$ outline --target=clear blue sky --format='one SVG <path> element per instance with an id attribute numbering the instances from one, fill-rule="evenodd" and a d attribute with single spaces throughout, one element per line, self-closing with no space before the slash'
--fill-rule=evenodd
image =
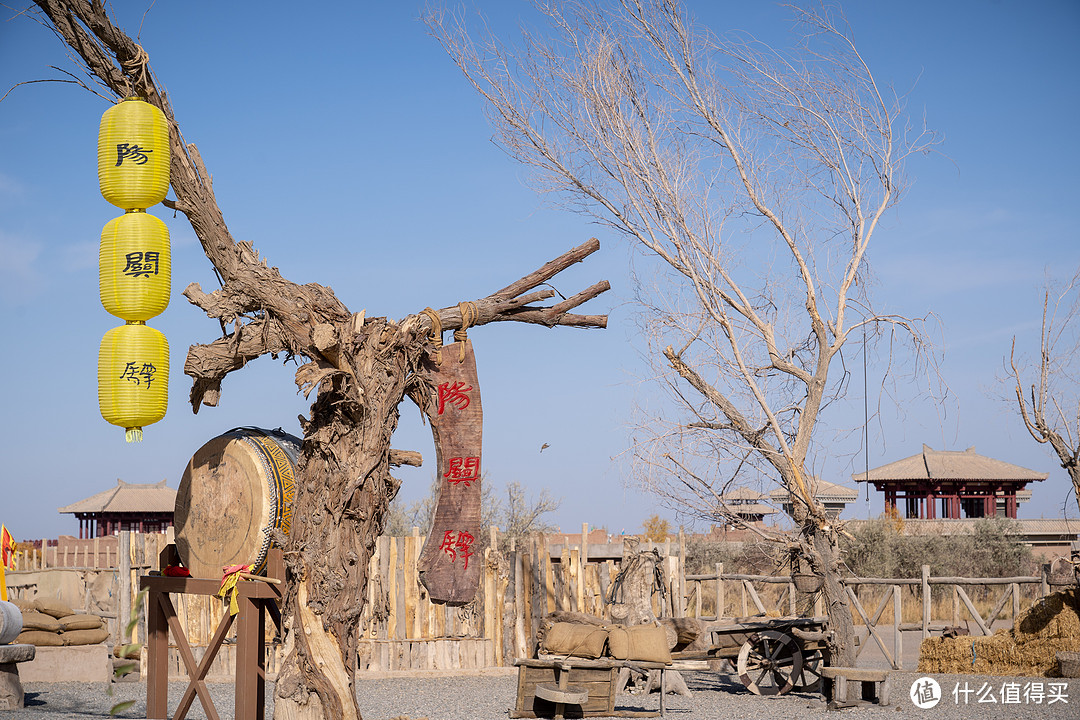
<path id="1" fill-rule="evenodd" d="M 642 381 L 625 248 L 612 233 L 544 203 L 523 183 L 523 171 L 493 146 L 481 104 L 418 20 L 418 3 L 324 3 L 318 12 L 289 3 L 155 3 L 113 2 L 119 25 L 140 37 L 189 141 L 198 145 L 212 174 L 220 206 L 236 239 L 250 240 L 291 281 L 329 284 L 352 310 L 395 317 L 486 295 L 595 234 L 603 250 L 556 283 L 564 295 L 606 278 L 614 289 L 586 308 L 610 314 L 608 331 L 553 330 L 503 324 L 474 329 L 485 411 L 484 467 L 495 486 L 516 480 L 564 499 L 554 521 L 570 532 L 582 524 L 636 532 L 651 513 L 675 516 L 623 482 L 630 413 L 654 391 Z M 996 383 L 1013 334 L 1030 348 L 1037 340 L 1043 272 L 1073 273 L 1080 262 L 1075 212 L 1080 161 L 1077 138 L 1080 5 L 1072 0 L 846 3 L 856 39 L 880 80 L 911 91 L 910 109 L 946 138 L 939 155 L 915 159 L 907 169 L 916 182 L 871 249 L 881 306 L 910 316 L 937 313 L 951 398 L 943 405 L 903 397 L 904 416 L 891 411 L 870 432 L 870 465 L 876 466 L 918 453 L 925 442 L 935 449 L 967 449 L 1051 474 L 1021 515 L 1059 517 L 1069 482 L 1055 461 L 1027 436 Z M 96 259 L 100 228 L 119 212 L 100 197 L 96 176 L 96 133 L 106 102 L 72 85 L 41 83 L 16 88 L 0 105 L 0 311 L 6 338 L 0 365 L 4 386 L 0 423 L 0 518 L 19 539 L 78 533 L 77 521 L 55 509 L 124 481 L 178 483 L 187 459 L 207 439 L 240 424 L 299 430 L 295 417 L 308 407 L 291 382 L 295 366 L 264 358 L 226 380 L 220 406 L 191 414 L 182 367 L 188 345 L 214 340 L 219 329 L 179 294 L 190 281 L 216 288 L 211 269 L 186 222 L 159 206 L 151 211 L 168 223 L 173 241 L 173 304 L 150 324 L 166 333 L 173 351 L 169 414 L 135 446 L 98 416 L 95 360 L 101 334 L 118 323 L 98 303 Z M 75 71 L 58 39 L 26 18 L 7 10 L 0 28 L 0 94 L 18 82 L 63 76 L 49 65 Z M 738 27 L 772 42 L 786 43 L 787 11 L 769 2 L 692 2 L 699 19 L 719 31 Z M 408 401 L 394 446 L 422 451 L 429 467 L 400 470 L 406 500 L 426 493 L 435 457 L 429 433 Z M 863 462 L 859 434 L 822 445 L 833 451 L 817 461 L 822 478 L 847 483 Z M 861 361 L 854 370 L 851 402 L 836 407 L 825 431 L 862 424 Z M 522 2 L 482 2 L 497 29 L 509 30 L 530 12 Z M 880 496 L 861 494 L 849 517 L 881 512 Z M 870 386 L 880 381 L 871 358 Z"/>

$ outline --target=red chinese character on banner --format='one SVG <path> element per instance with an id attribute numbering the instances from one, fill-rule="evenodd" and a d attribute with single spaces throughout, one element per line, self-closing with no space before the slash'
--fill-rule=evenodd
<path id="1" fill-rule="evenodd" d="M 471 482 L 479 479 L 479 471 L 480 457 L 455 457 L 449 459 L 448 465 L 448 469 L 444 476 L 450 484 L 464 483 L 466 487 L 469 487 Z"/>
<path id="2" fill-rule="evenodd" d="M 468 568 L 468 560 L 474 553 L 471 552 L 471 547 L 474 541 L 474 537 L 470 534 L 463 531 L 456 532 L 448 530 L 444 533 L 444 537 L 439 549 L 449 555 L 452 563 L 460 557 L 464 559 L 464 569 Z"/>
<path id="3" fill-rule="evenodd" d="M 466 386 L 461 380 L 453 383 L 446 382 L 437 386 L 437 397 L 438 403 L 437 414 L 442 415 L 447 404 L 454 406 L 459 410 L 464 410 L 470 403 L 470 398 L 465 394 L 474 389 L 470 386 Z"/>

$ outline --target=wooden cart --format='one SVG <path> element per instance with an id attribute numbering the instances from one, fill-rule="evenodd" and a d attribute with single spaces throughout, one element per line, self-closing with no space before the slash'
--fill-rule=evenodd
<path id="1" fill-rule="evenodd" d="M 786 694 L 794 689 L 814 691 L 820 687 L 822 668 L 827 664 L 827 649 L 824 641 L 827 631 L 827 619 L 823 617 L 804 618 L 794 617 L 752 618 L 720 621 L 706 624 L 705 632 L 711 634 L 708 651 L 673 652 L 673 660 L 707 660 L 726 659 L 735 666 L 740 680 L 750 691 L 760 695 Z"/>

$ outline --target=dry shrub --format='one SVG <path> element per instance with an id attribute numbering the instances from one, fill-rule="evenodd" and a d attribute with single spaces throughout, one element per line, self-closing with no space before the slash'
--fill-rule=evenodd
<path id="1" fill-rule="evenodd" d="M 1012 630 L 1001 630 L 989 637 L 927 638 L 920 647 L 919 671 L 930 673 L 969 673 L 989 675 L 1058 677 L 1057 651 L 1080 651 L 1080 590 L 1072 588 L 1043 598 L 1018 617 Z"/>

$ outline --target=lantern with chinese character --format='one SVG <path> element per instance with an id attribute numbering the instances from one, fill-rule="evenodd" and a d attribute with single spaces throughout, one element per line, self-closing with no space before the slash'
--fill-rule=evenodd
<path id="1" fill-rule="evenodd" d="M 160 202 L 165 198 L 169 184 L 170 162 L 169 130 L 167 121 L 161 110 L 142 99 L 130 97 L 110 108 L 101 117 L 98 142 L 98 170 L 101 193 L 107 201 L 126 210 L 147 208 Z"/>
<path id="2" fill-rule="evenodd" d="M 128 321 L 145 321 L 163 312 L 169 303 L 171 287 L 171 261 L 168 228 L 160 219 L 141 211 L 133 211 L 108 222 L 102 230 L 99 258 L 99 291 L 102 304 L 109 313 Z"/>
<path id="3" fill-rule="evenodd" d="M 158 421 L 164 417 L 167 407 L 167 391 L 169 376 L 169 348 L 165 336 L 159 331 L 139 323 L 129 323 L 106 331 L 100 346 L 98 371 L 99 405 L 102 416 L 107 422 L 125 428 L 127 442 L 142 441 L 142 427 Z"/>

